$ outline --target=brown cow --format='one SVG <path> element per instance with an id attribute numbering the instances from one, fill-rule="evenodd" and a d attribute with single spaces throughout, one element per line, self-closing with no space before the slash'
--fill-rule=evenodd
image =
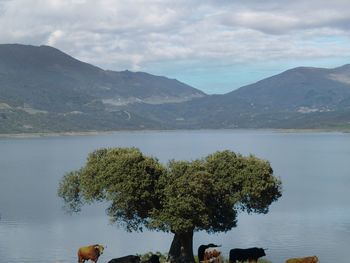
<path id="1" fill-rule="evenodd" d="M 315 263 L 319 262 L 318 257 L 316 256 L 309 256 L 311 257 L 296 258 L 292 258 L 287 260 L 286 263 Z"/>
<path id="2" fill-rule="evenodd" d="M 99 257 L 103 252 L 104 248 L 102 245 L 96 244 L 94 245 L 92 245 L 79 248 L 78 253 L 77 251 L 78 257 L 78 263 L 83 263 L 88 260 L 90 260 L 95 263 L 96 263 Z"/>
<path id="3" fill-rule="evenodd" d="M 207 248 L 204 252 L 204 258 L 203 262 L 206 263 L 221 263 L 222 261 L 220 256 L 221 252 L 216 248 Z"/>

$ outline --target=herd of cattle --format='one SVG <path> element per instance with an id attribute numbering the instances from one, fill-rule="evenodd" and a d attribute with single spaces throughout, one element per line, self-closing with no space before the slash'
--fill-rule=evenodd
<path id="1" fill-rule="evenodd" d="M 242 249 L 236 248 L 230 250 L 229 255 L 229 263 L 244 262 L 257 262 L 259 258 L 265 256 L 265 250 L 262 248 L 253 247 L 255 248 Z M 198 251 L 198 258 L 200 263 L 223 263 L 221 255 L 221 251 L 218 249 L 219 245 L 211 244 L 199 246 Z M 79 248 L 78 253 L 78 262 L 83 263 L 86 261 L 90 260 L 94 263 L 97 263 L 99 256 L 103 253 L 104 249 L 103 245 L 96 244 Z M 141 261 L 140 257 L 136 255 L 130 255 L 118 258 L 111 259 L 108 263 L 160 263 L 159 256 L 154 254 L 146 261 Z M 310 256 L 312 257 L 294 258 L 289 259 L 284 263 L 319 263 L 317 256 Z M 179 261 L 182 263 L 187 263 L 183 262 Z"/>

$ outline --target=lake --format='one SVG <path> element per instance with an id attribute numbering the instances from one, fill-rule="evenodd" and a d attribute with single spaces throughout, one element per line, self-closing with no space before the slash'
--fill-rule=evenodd
<path id="1" fill-rule="evenodd" d="M 85 206 L 80 214 L 68 215 L 62 209 L 63 202 L 57 197 L 58 182 L 66 172 L 80 168 L 84 163 L 88 153 L 98 148 L 136 146 L 145 153 L 156 157 L 164 163 L 171 159 L 184 159 L 189 160 L 202 157 L 217 150 L 229 149 L 246 155 L 252 153 L 258 157 L 269 160 L 274 170 L 274 174 L 282 179 L 283 187 L 283 197 L 271 205 L 269 213 L 265 215 L 248 214 L 240 214 L 237 227 L 228 232 L 210 235 L 204 232 L 196 232 L 194 238 L 194 254 L 200 244 L 215 243 L 222 244 L 222 253 L 227 257 L 230 249 L 237 247 L 243 248 L 256 246 L 268 248 L 266 258 L 276 263 L 283 263 L 287 258 L 313 255 L 317 255 L 322 263 L 348 263 L 347 252 L 350 242 L 350 134 L 336 133 L 286 133 L 271 131 L 222 130 L 218 131 L 174 131 L 120 132 L 111 134 L 80 136 L 61 136 L 30 138 L 0 138 L 0 262 L 9 263 L 50 263 L 77 262 L 76 251 L 81 246 L 96 243 L 107 245 L 105 252 L 100 258 L 99 262 L 105 262 L 114 257 L 151 251 L 168 252 L 173 235 L 159 232 L 128 233 L 118 226 L 110 224 L 104 210 L 104 204 Z"/>

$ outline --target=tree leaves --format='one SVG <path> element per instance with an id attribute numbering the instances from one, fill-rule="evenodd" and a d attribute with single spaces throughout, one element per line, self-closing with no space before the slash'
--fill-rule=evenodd
<path id="1" fill-rule="evenodd" d="M 135 148 L 110 148 L 96 150 L 88 156 L 86 165 L 78 171 L 74 171 L 65 175 L 60 183 L 58 192 L 71 212 L 78 212 L 84 203 L 90 203 L 96 201 L 106 201 L 110 203 L 107 212 L 113 222 L 120 224 L 129 231 L 142 231 L 143 227 L 154 230 L 169 231 L 176 233 L 187 233 L 196 230 L 204 230 L 210 232 L 227 231 L 236 226 L 238 212 L 243 211 L 259 213 L 267 213 L 269 205 L 281 196 L 281 181 L 273 175 L 273 171 L 268 161 L 258 159 L 252 155 L 245 157 L 230 151 L 224 151 L 213 153 L 202 159 L 190 161 L 179 161 L 171 160 L 165 167 L 155 158 L 146 156 L 139 150 Z"/>
<path id="2" fill-rule="evenodd" d="M 65 209 L 69 212 L 77 212 L 81 211 L 81 207 L 83 204 L 81 193 L 80 184 L 80 171 L 74 171 L 66 174 L 60 182 L 58 192 L 58 196 L 62 198 L 63 198 L 65 205 Z"/>

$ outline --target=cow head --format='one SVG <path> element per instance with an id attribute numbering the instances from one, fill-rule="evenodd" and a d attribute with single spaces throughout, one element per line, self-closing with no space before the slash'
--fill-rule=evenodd
<path id="1" fill-rule="evenodd" d="M 219 257 L 221 253 L 221 252 L 215 249 L 212 251 L 212 256 L 215 258 Z"/>
<path id="2" fill-rule="evenodd" d="M 315 263 L 319 262 L 318 257 L 317 256 L 313 256 L 313 263 Z"/>
<path id="3" fill-rule="evenodd" d="M 265 251 L 263 248 L 258 248 L 258 253 L 260 258 L 261 257 L 266 256 Z"/>
<path id="4" fill-rule="evenodd" d="M 98 244 L 94 246 L 95 250 L 98 251 L 99 255 L 103 254 L 104 248 L 104 246 L 100 245 L 99 246 Z"/>

